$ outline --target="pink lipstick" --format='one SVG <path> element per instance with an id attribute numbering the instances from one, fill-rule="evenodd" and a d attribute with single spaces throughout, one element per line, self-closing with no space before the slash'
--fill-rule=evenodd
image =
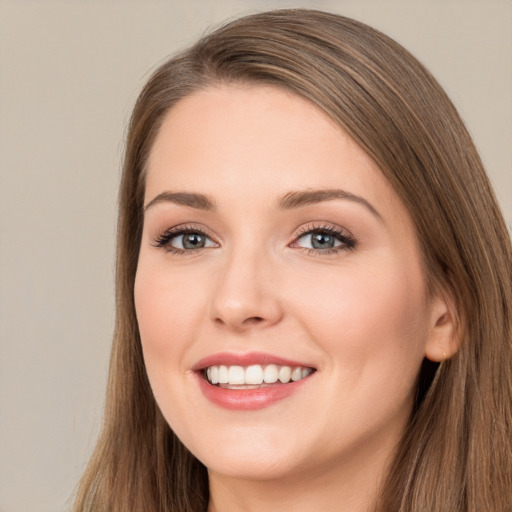
<path id="1" fill-rule="evenodd" d="M 232 410 L 254 410 L 263 408 L 289 396 L 299 390 L 317 369 L 308 364 L 262 353 L 235 354 L 231 353 L 220 353 L 205 358 L 198 362 L 193 368 L 201 390 L 207 399 L 219 406 Z"/>

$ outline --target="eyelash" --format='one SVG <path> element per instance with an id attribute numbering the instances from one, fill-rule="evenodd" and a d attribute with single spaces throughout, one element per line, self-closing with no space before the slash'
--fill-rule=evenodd
<path id="1" fill-rule="evenodd" d="M 296 244 L 298 240 L 307 235 L 318 233 L 328 234 L 341 242 L 341 245 L 326 249 L 320 249 L 299 247 L 302 251 L 309 255 L 320 256 L 332 254 L 336 254 L 343 251 L 349 251 L 355 249 L 357 245 L 356 239 L 351 234 L 346 231 L 334 226 L 321 224 L 311 224 L 302 228 L 291 245 Z"/>
<path id="2" fill-rule="evenodd" d="M 211 238 L 205 231 L 192 225 L 180 226 L 182 227 L 170 228 L 156 238 L 153 244 L 155 247 L 165 249 L 167 252 L 184 256 L 196 253 L 204 248 L 184 250 L 186 249 L 180 249 L 172 246 L 170 242 L 175 238 L 181 235 L 191 234 L 195 234 L 203 236 L 207 238 Z"/>
<path id="3" fill-rule="evenodd" d="M 314 233 L 322 233 L 332 236 L 338 240 L 341 244 L 332 248 L 324 249 L 319 249 L 303 247 L 296 247 L 307 254 L 316 256 L 323 255 L 336 254 L 342 251 L 349 251 L 355 249 L 357 245 L 355 238 L 350 234 L 345 231 L 333 226 L 312 224 L 302 228 L 294 239 L 291 245 L 293 247 L 301 238 Z M 177 254 L 182 256 L 196 254 L 204 248 L 190 249 L 180 249 L 172 246 L 171 241 L 179 236 L 189 234 L 196 234 L 211 239 L 205 231 L 192 225 L 182 226 L 183 227 L 170 228 L 156 238 L 153 243 L 155 247 L 163 249 L 170 253 Z"/>

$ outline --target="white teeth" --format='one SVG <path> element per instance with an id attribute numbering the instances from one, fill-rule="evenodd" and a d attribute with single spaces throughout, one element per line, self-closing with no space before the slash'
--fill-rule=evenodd
<path id="1" fill-rule="evenodd" d="M 245 375 L 244 368 L 240 366 L 231 366 L 229 367 L 228 376 L 228 383 L 232 385 L 234 384 L 236 385 L 245 384 Z"/>
<path id="2" fill-rule="evenodd" d="M 209 379 L 212 384 L 217 384 L 219 381 L 219 368 L 216 366 L 213 366 L 208 368 L 209 372 L 210 370 L 210 375 Z"/>
<path id="3" fill-rule="evenodd" d="M 299 367 L 295 367 L 297 368 L 294 368 L 291 374 L 291 380 L 294 381 L 300 380 L 302 377 L 301 368 Z"/>
<path id="4" fill-rule="evenodd" d="M 229 383 L 228 368 L 227 366 L 221 365 L 220 367 L 219 365 L 218 382 L 224 384 L 225 384 Z"/>
<path id="5" fill-rule="evenodd" d="M 282 366 L 279 370 L 279 377 L 278 375 L 279 380 L 283 383 L 287 383 L 289 382 L 291 378 L 291 374 L 292 370 L 289 366 Z"/>
<path id="6" fill-rule="evenodd" d="M 253 365 L 246 368 L 245 373 L 245 384 L 259 385 L 263 383 L 263 368 L 259 365 Z"/>
<path id="7" fill-rule="evenodd" d="M 311 368 L 302 368 L 301 371 L 301 378 L 304 378 L 311 374 L 311 370 L 312 372 Z"/>
<path id="8" fill-rule="evenodd" d="M 275 365 L 271 364 L 271 365 L 266 366 L 263 373 L 263 378 L 265 383 L 271 384 L 277 382 L 278 378 L 278 367 Z"/>
<path id="9" fill-rule="evenodd" d="M 279 366 L 274 364 L 270 364 L 265 366 L 257 365 L 253 365 L 246 367 L 236 365 L 230 366 L 225 365 L 211 366 L 206 369 L 205 375 L 208 381 L 213 385 L 222 384 L 237 386 L 248 385 L 274 384 L 278 382 L 285 384 L 303 379 L 308 376 L 313 372 L 313 368 L 301 367 Z"/>

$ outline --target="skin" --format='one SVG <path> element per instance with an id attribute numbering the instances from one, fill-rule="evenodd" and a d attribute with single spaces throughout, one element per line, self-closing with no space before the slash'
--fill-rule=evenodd
<path id="1" fill-rule="evenodd" d="M 148 161 L 143 235 L 134 293 L 146 367 L 157 403 L 177 436 L 208 468 L 211 491 L 210 511 L 258 511 L 281 506 L 286 510 L 366 511 L 373 502 L 387 466 L 410 414 L 419 367 L 425 355 L 439 361 L 450 345 L 452 329 L 448 307 L 441 297 L 428 297 L 418 246 L 410 216 L 372 159 L 324 113 L 304 99 L 272 86 L 226 85 L 206 89 L 180 101 L 165 117 Z M 202 395 L 192 368 L 202 358 L 221 352 L 240 354 L 257 351 L 304 362 L 317 370 L 295 394 L 257 411 L 231 411 L 213 404 Z M 280 199 L 291 191 L 343 189 L 369 203 L 370 207 L 357 200 L 337 198 L 286 209 L 276 207 Z M 163 248 L 154 243 L 168 228 L 190 226 L 207 234 L 206 248 L 176 254 L 182 238 L 175 238 Z M 312 247 L 309 229 L 335 228 L 356 241 L 353 248 L 342 244 L 327 253 Z M 215 212 L 155 198 L 165 192 L 203 193 L 216 203 Z"/>

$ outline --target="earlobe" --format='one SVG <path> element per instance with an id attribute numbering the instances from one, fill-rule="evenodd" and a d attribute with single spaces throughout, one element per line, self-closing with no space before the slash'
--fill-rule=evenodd
<path id="1" fill-rule="evenodd" d="M 431 304 L 431 317 L 430 330 L 425 347 L 425 357 L 431 361 L 436 362 L 441 362 L 452 357 L 460 349 L 461 339 L 460 331 L 457 319 L 458 317 L 454 302 L 443 297 L 436 297 Z"/>

